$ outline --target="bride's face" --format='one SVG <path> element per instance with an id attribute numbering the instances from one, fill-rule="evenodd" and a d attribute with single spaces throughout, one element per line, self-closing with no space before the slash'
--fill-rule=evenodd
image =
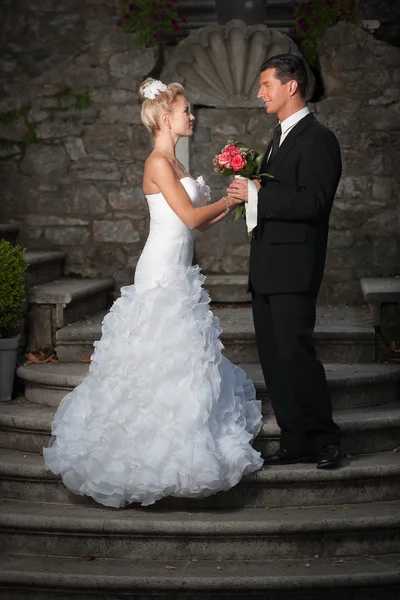
<path id="1" fill-rule="evenodd" d="M 175 101 L 171 104 L 170 123 L 172 133 L 181 137 L 187 137 L 193 135 L 193 130 L 195 117 L 191 114 L 189 105 L 186 99 L 182 96 L 178 96 Z"/>

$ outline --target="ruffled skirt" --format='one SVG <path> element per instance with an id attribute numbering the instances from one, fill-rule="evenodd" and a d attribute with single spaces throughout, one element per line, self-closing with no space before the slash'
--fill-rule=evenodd
<path id="1" fill-rule="evenodd" d="M 52 444 L 44 450 L 45 465 L 56 474 L 61 474 L 65 486 L 75 494 L 88 495 L 106 506 L 121 507 L 133 502 L 149 505 L 166 496 L 201 498 L 229 489 L 240 481 L 243 475 L 259 469 L 263 462 L 259 452 L 253 449 L 251 442 L 261 427 L 261 407 L 255 396 L 255 388 L 242 369 L 230 363 L 221 353 L 219 320 L 209 310 L 210 297 L 202 287 L 204 279 L 197 266 L 186 269 L 176 268 L 163 277 L 156 286 L 139 294 L 134 285 L 122 288 L 122 294 L 103 320 L 101 340 L 96 343 L 88 375 L 80 385 L 63 399 L 52 423 Z"/>

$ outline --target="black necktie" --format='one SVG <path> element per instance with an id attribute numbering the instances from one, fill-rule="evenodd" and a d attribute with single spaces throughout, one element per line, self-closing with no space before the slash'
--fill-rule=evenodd
<path id="1" fill-rule="evenodd" d="M 273 134 L 272 145 L 272 149 L 270 155 L 268 159 L 267 164 L 271 163 L 273 159 L 279 148 L 281 135 L 282 131 L 281 126 L 281 124 L 278 124 L 275 129 Z"/>

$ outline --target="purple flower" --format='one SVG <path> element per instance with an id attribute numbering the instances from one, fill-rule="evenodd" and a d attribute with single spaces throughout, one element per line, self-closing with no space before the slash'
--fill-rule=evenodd
<path id="1" fill-rule="evenodd" d="M 153 35 L 153 36 L 156 40 L 160 41 L 164 39 L 164 34 L 161 32 L 155 32 Z"/>
<path id="2" fill-rule="evenodd" d="M 320 16 L 316 15 L 318 16 L 315 16 L 313 20 L 314 24 L 318 24 L 320 21 Z"/>
<path id="3" fill-rule="evenodd" d="M 123 21 L 124 19 L 125 21 L 130 19 L 130 15 L 131 17 L 130 13 L 125 13 L 123 17 Z"/>
<path id="4" fill-rule="evenodd" d="M 118 27 L 122 27 L 122 19 L 121 21 L 120 19 L 116 21 L 116 26 Z"/>
<path id="5" fill-rule="evenodd" d="M 305 14 L 309 14 L 311 10 L 311 6 L 310 3 L 306 2 L 301 5 L 302 10 Z"/>
<path id="6" fill-rule="evenodd" d="M 160 14 L 158 13 L 156 13 L 152 15 L 152 20 L 156 22 L 160 21 Z"/>
<path id="7" fill-rule="evenodd" d="M 186 25 L 188 24 L 188 20 L 185 16 L 181 16 L 183 17 L 180 17 L 181 22 Z"/>
<path id="8" fill-rule="evenodd" d="M 159 15 L 161 20 L 165 20 L 164 21 L 168 19 L 168 15 L 167 15 L 163 13 Z"/>
<path id="9" fill-rule="evenodd" d="M 139 10 L 137 5 L 135 4 L 131 4 L 130 3 L 129 8 L 131 11 Z"/>
<path id="10" fill-rule="evenodd" d="M 176 20 L 173 20 L 172 23 L 172 27 L 175 33 L 180 33 L 182 30 L 179 24 Z"/>
<path id="11" fill-rule="evenodd" d="M 303 19 L 300 19 L 299 23 L 299 27 L 301 31 L 306 31 L 309 27 L 308 23 Z"/>

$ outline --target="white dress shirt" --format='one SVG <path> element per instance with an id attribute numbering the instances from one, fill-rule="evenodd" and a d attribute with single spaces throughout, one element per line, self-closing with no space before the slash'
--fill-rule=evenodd
<path id="1" fill-rule="evenodd" d="M 257 213 L 258 195 L 255 184 L 250 180 L 248 180 L 248 202 L 246 206 L 246 221 L 248 232 L 251 232 L 257 224 Z M 281 131 L 280 146 L 286 137 L 298 122 L 311 112 L 307 106 L 293 114 L 280 123 L 282 132 Z M 272 152 L 272 146 L 270 152 Z"/>
<path id="2" fill-rule="evenodd" d="M 286 119 L 280 123 L 282 132 L 279 145 L 281 145 L 288 134 L 300 120 L 306 116 L 310 113 L 310 110 L 307 106 L 293 114 Z M 272 147 L 270 151 L 272 151 Z"/>

